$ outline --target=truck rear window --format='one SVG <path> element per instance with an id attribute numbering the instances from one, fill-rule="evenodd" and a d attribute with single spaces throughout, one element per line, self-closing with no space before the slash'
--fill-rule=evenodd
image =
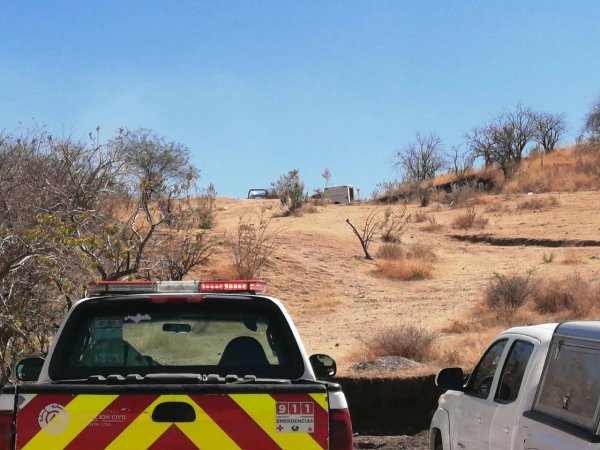
<path id="1" fill-rule="evenodd" d="M 534 406 L 535 410 L 593 431 L 597 430 L 600 413 L 600 344 L 589 341 L 569 340 L 561 338 L 553 341 L 550 350 Z"/>
<path id="2" fill-rule="evenodd" d="M 59 338 L 50 368 L 51 379 L 80 379 L 95 375 L 118 375 L 160 373 L 192 373 L 225 375 L 232 374 L 274 378 L 297 378 L 302 375 L 302 359 L 294 337 L 278 307 L 265 299 L 208 298 L 199 303 L 177 303 L 159 304 L 139 299 L 93 300 L 83 303 L 75 309 Z"/>

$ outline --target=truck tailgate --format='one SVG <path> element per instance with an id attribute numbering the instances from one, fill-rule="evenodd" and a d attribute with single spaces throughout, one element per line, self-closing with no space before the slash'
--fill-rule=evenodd
<path id="1" fill-rule="evenodd" d="M 316 384 L 299 385 L 281 384 L 174 385 L 36 385 L 20 386 L 19 405 L 16 420 L 16 450 L 94 450 L 99 449 L 122 450 L 153 449 L 178 450 L 194 449 L 211 450 L 242 449 L 328 449 L 328 396 L 325 386 Z"/>

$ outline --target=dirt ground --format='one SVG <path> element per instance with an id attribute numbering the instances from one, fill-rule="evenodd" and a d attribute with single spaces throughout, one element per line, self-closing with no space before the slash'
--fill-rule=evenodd
<path id="1" fill-rule="evenodd" d="M 600 239 L 600 196 L 596 190 L 591 192 L 486 196 L 473 202 L 475 211 L 490 220 L 485 229 L 465 232 L 452 228 L 451 223 L 470 203 L 458 208 L 436 203 L 424 208 L 409 204 L 407 212 L 411 216 L 401 240 L 406 244 L 419 242 L 430 244 L 437 254 L 432 278 L 418 281 L 396 281 L 376 276 L 377 262 L 365 259 L 358 241 L 345 221 L 349 219 L 360 230 L 372 209 L 386 207 L 367 203 L 316 206 L 313 212 L 297 217 L 278 217 L 281 211 L 278 200 L 241 200 L 218 198 L 217 203 L 217 225 L 214 232 L 230 236 L 234 235 L 239 218 L 257 217 L 262 212 L 271 219 L 270 228 L 279 230 L 282 243 L 261 275 L 268 283 L 267 293 L 281 299 L 293 317 L 309 353 L 328 353 L 337 360 L 339 374 L 351 374 L 350 366 L 363 358 L 365 345 L 373 334 L 387 326 L 420 325 L 442 333 L 437 345 L 451 346 L 454 336 L 445 331 L 456 320 L 468 325 L 473 320 L 487 283 L 495 273 L 522 272 L 534 268 L 536 276 L 544 278 L 576 273 L 597 281 L 600 270 L 600 247 L 546 247 L 534 245 L 494 245 L 457 240 L 452 235 L 488 235 L 504 239 L 519 238 L 552 240 L 558 242 Z M 469 347 L 471 357 L 462 358 L 470 365 L 493 336 L 507 326 L 498 322 L 485 328 Z M 199 277 L 231 276 L 230 255 L 223 249 Z M 421 214 L 433 217 L 442 227 L 434 232 L 422 230 L 426 224 L 415 219 Z M 521 209 L 520 204 L 533 199 L 541 200 L 542 206 L 534 209 Z M 433 363 L 421 371 L 432 373 L 440 369 Z M 374 240 L 370 251 L 375 254 L 381 241 Z M 391 205 L 395 213 L 402 210 L 402 205 Z"/>
<path id="2" fill-rule="evenodd" d="M 413 436 L 354 436 L 354 448 L 359 449 L 401 450 L 428 450 L 428 431 L 424 431 Z"/>

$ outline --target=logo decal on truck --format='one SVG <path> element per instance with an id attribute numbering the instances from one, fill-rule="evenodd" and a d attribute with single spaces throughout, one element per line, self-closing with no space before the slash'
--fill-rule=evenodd
<path id="1" fill-rule="evenodd" d="M 276 430 L 280 433 L 312 433 L 314 430 L 314 402 L 276 402 Z"/>
<path id="2" fill-rule="evenodd" d="M 53 403 L 45 406 L 38 415 L 38 424 L 43 431 L 49 434 L 54 435 L 62 433 L 67 427 L 69 420 L 69 415 L 62 404 Z"/>

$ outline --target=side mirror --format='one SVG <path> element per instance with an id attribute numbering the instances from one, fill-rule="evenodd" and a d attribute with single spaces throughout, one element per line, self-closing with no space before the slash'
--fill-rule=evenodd
<path id="1" fill-rule="evenodd" d="M 464 374 L 462 368 L 455 367 L 453 368 L 446 368 L 441 370 L 437 375 L 435 379 L 435 382 L 438 387 L 445 390 L 464 391 Z"/>
<path id="2" fill-rule="evenodd" d="M 40 357 L 30 357 L 19 361 L 16 367 L 16 376 L 18 380 L 23 381 L 29 382 L 33 381 L 37 381 L 44 363 L 44 359 Z"/>
<path id="3" fill-rule="evenodd" d="M 337 367 L 335 361 L 330 356 L 322 354 L 317 354 L 310 356 L 309 361 L 317 378 L 324 377 L 334 377 L 337 371 Z"/>

